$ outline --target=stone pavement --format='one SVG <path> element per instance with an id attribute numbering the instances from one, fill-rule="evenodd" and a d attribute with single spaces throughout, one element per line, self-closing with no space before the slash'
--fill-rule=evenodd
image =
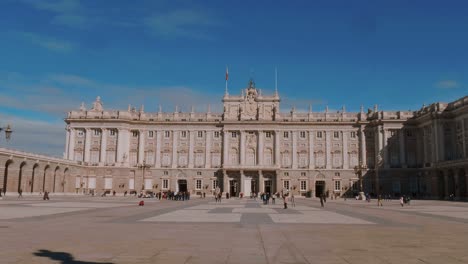
<path id="1" fill-rule="evenodd" d="M 325 208 L 321 208 L 318 199 L 296 199 L 296 206 L 285 209 L 277 198 L 277 205 L 266 205 L 250 199 L 224 199 L 220 204 L 209 198 L 186 201 L 160 201 L 153 199 L 145 199 L 145 207 L 136 206 L 139 200 L 133 197 L 85 197 L 54 197 L 49 201 L 43 201 L 38 197 L 27 197 L 19 200 L 12 196 L 0 201 L 0 263 L 317 263 L 468 263 L 468 204 L 459 202 L 425 201 L 413 200 L 410 206 L 401 207 L 397 201 L 384 201 L 384 207 L 376 207 L 376 200 L 370 203 L 352 200 L 327 200 Z"/>

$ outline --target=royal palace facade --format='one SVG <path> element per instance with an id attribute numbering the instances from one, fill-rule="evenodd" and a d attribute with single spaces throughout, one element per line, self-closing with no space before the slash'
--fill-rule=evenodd
<path id="1" fill-rule="evenodd" d="M 344 107 L 340 111 L 298 112 L 293 108 L 290 112 L 280 112 L 280 98 L 276 90 L 273 95 L 263 95 L 251 79 L 240 95 L 230 95 L 227 91 L 222 99 L 223 111 L 219 113 L 205 112 L 180 112 L 176 107 L 175 111 L 150 113 L 130 107 L 125 111 L 105 110 L 99 96 L 89 111 L 83 104 L 79 110 L 69 112 L 66 118 L 66 142 L 64 159 L 57 159 L 25 153 L 0 149 L 0 162 L 4 191 L 15 192 L 20 189 L 26 192 L 45 191 L 71 193 L 100 193 L 114 190 L 120 195 L 126 191 L 163 192 L 169 190 L 211 195 L 216 189 L 234 195 L 263 192 L 275 193 L 288 190 L 299 196 L 315 196 L 325 193 L 338 196 L 355 195 L 361 190 L 367 193 L 400 195 L 407 194 L 422 198 L 447 198 L 451 194 L 460 199 L 467 199 L 468 141 L 468 96 L 450 103 L 435 103 L 415 111 L 382 111 L 375 107 L 366 111 L 361 107 L 360 112 L 347 112 Z"/>

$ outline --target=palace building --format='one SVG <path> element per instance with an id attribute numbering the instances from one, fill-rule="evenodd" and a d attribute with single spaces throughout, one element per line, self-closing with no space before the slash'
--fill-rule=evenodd
<path id="1" fill-rule="evenodd" d="M 69 112 L 66 118 L 66 143 L 64 160 L 55 161 L 53 166 L 41 164 L 38 172 L 22 173 L 21 165 L 33 168 L 38 162 L 24 154 L 22 163 L 19 153 L 7 157 L 0 152 L 0 166 L 4 166 L 3 188 L 13 192 L 21 187 L 32 192 L 48 191 L 79 193 L 114 191 L 121 194 L 125 191 L 165 192 L 169 190 L 211 195 L 217 189 L 235 196 L 263 192 L 274 193 L 284 191 L 292 192 L 297 196 L 317 196 L 323 193 L 336 196 L 355 195 L 361 190 L 373 194 L 408 194 L 421 198 L 445 198 L 452 194 L 459 199 L 467 198 L 468 142 L 468 96 L 450 103 L 435 103 L 415 111 L 382 111 L 375 107 L 366 111 L 347 112 L 344 106 L 340 111 L 298 112 L 293 108 L 290 112 L 280 112 L 280 97 L 276 89 L 273 95 L 264 95 L 251 79 L 240 95 L 231 95 L 226 91 L 222 99 L 223 112 L 213 113 L 208 109 L 206 113 L 178 111 L 147 113 L 142 106 L 139 110 L 130 107 L 126 110 L 106 110 L 99 96 L 88 111 L 83 104 L 79 110 Z M 58 176 L 53 173 L 58 165 Z M 29 186 L 24 178 L 29 177 Z M 68 170 L 67 177 L 63 168 Z"/>

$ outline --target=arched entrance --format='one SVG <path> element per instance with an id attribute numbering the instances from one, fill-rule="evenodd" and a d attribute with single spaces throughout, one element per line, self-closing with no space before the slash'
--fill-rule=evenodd
<path id="1" fill-rule="evenodd" d="M 60 174 L 59 169 L 60 171 L 60 167 L 56 167 L 54 172 L 52 186 L 52 192 L 55 193 L 56 191 L 57 176 L 59 177 L 61 176 L 56 174 Z"/>
<path id="2" fill-rule="evenodd" d="M 325 188 L 326 184 L 325 181 L 321 180 L 316 180 L 315 185 L 315 195 L 316 197 L 320 197 L 323 194 L 325 194 Z"/>
<path id="3" fill-rule="evenodd" d="M 31 193 L 34 192 L 34 188 L 35 176 L 37 169 L 39 165 L 38 164 L 34 164 L 32 171 L 32 175 L 31 179 L 30 190 Z"/>
<path id="4" fill-rule="evenodd" d="M 65 188 L 66 190 L 65 186 L 67 183 L 68 178 L 69 170 L 67 167 L 64 171 L 62 179 L 60 183 L 62 187 L 62 192 L 65 192 Z"/>
<path id="5" fill-rule="evenodd" d="M 40 191 L 45 192 L 45 191 L 49 191 L 51 190 L 46 190 L 46 181 L 47 175 L 49 171 L 50 166 L 48 164 L 44 169 L 43 179 L 42 184 L 42 190 Z"/>
<path id="6" fill-rule="evenodd" d="M 22 185 L 24 170 L 25 165 L 26 167 L 26 162 L 22 162 L 20 165 L 19 176 L 18 181 L 18 183 L 17 190 L 19 194 L 20 190 L 23 191 Z"/>
<path id="7" fill-rule="evenodd" d="M 181 192 L 187 192 L 187 180 L 183 179 L 180 179 L 177 181 L 178 185 L 178 191 Z"/>
<path id="8" fill-rule="evenodd" d="M 2 192 L 5 194 L 7 190 L 8 176 L 9 176 L 8 173 L 10 165 L 14 162 L 12 160 L 8 160 L 5 165 L 4 174 L 3 185 Z"/>

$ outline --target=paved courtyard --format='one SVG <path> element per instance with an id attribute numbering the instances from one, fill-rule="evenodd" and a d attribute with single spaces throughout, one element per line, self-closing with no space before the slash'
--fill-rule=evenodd
<path id="1" fill-rule="evenodd" d="M 186 201 L 173 201 L 145 199 L 145 207 L 136 206 L 140 199 L 132 197 L 60 197 L 52 196 L 50 201 L 43 201 L 38 197 L 27 197 L 20 199 L 9 197 L 0 201 L 0 263 L 292 263 L 468 263 L 468 204 L 459 202 L 425 201 L 413 201 L 410 206 L 401 207 L 397 200 L 385 201 L 383 207 L 376 207 L 376 200 L 370 203 L 352 200 L 327 200 L 325 208 L 321 208 L 318 199 L 296 199 L 296 206 L 284 210 L 280 200 L 275 204 L 264 205 L 259 201 L 248 199 L 223 199 L 220 204 L 209 198 Z"/>

